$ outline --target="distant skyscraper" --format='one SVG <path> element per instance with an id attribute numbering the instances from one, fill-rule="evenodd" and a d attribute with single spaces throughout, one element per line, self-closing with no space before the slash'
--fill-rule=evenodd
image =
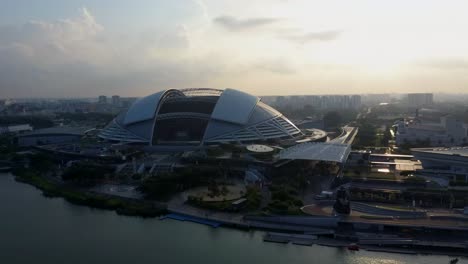
<path id="1" fill-rule="evenodd" d="M 425 106 L 431 106 L 433 103 L 433 94 L 431 93 L 412 93 L 408 94 L 408 106 L 412 108 L 417 108 Z"/>
<path id="2" fill-rule="evenodd" d="M 115 95 L 113 96 L 112 97 L 112 105 L 118 107 L 122 106 L 121 105 L 121 103 L 120 96 L 116 95 Z"/>
<path id="3" fill-rule="evenodd" d="M 350 108 L 356 109 L 361 107 L 361 96 L 359 95 L 352 95 L 351 98 L 351 106 Z"/>
<path id="4" fill-rule="evenodd" d="M 107 96 L 101 95 L 98 97 L 98 103 L 103 104 L 107 104 Z"/>
<path id="5" fill-rule="evenodd" d="M 278 107 L 283 107 L 287 106 L 293 109 L 302 109 L 305 105 L 309 105 L 317 109 L 357 109 L 361 107 L 361 95 L 322 95 L 324 96 L 316 95 L 307 95 L 305 96 L 290 96 L 286 97 L 282 96 L 278 96 L 273 104 Z"/>

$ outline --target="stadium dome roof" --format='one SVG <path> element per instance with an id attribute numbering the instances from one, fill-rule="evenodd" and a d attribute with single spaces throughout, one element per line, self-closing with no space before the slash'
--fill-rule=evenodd
<path id="1" fill-rule="evenodd" d="M 132 104 L 130 108 L 120 114 L 103 129 L 99 135 L 102 139 L 127 143 L 142 143 L 151 145 L 170 144 L 207 144 L 225 142 L 249 142 L 280 138 L 293 138 L 303 134 L 296 126 L 279 112 L 260 101 L 258 97 L 233 89 L 222 90 L 205 88 L 191 88 L 189 89 L 172 89 L 161 91 L 139 99 Z"/>

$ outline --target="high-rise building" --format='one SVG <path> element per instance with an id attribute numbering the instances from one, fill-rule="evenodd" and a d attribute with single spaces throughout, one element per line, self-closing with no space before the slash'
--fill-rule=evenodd
<path id="1" fill-rule="evenodd" d="M 116 95 L 115 95 L 113 96 L 112 97 L 112 105 L 118 107 L 122 106 L 121 105 L 121 103 L 120 96 Z"/>
<path id="2" fill-rule="evenodd" d="M 361 96 L 359 95 L 352 95 L 351 98 L 351 103 L 350 108 L 355 109 L 357 109 L 361 107 Z"/>
<path id="3" fill-rule="evenodd" d="M 433 94 L 431 93 L 412 93 L 408 94 L 408 106 L 412 108 L 417 108 L 425 106 L 429 106 L 433 104 Z"/>
<path id="4" fill-rule="evenodd" d="M 107 104 L 107 96 L 101 95 L 98 97 L 98 103 L 103 104 Z"/>
<path id="5" fill-rule="evenodd" d="M 378 105 L 381 103 L 387 103 L 391 101 L 391 97 L 390 94 L 366 94 L 361 98 L 362 100 L 360 101 L 364 104 L 369 106 Z"/>

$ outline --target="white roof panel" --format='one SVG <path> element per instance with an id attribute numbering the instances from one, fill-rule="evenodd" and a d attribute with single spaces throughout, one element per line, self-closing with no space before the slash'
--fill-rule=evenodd
<path id="1" fill-rule="evenodd" d="M 218 100 L 211 117 L 214 119 L 243 125 L 247 123 L 249 119 L 252 112 L 259 101 L 258 97 L 253 96 L 249 94 L 236 90 L 228 88 L 223 92 Z"/>
<path id="2" fill-rule="evenodd" d="M 279 159 L 302 160 L 316 160 L 338 162 L 343 163 L 346 161 L 351 150 L 350 144 L 323 143 L 302 143 L 283 150 L 280 152 Z"/>
<path id="3" fill-rule="evenodd" d="M 141 98 L 134 102 L 128 110 L 124 119 L 124 125 L 126 125 L 154 118 L 160 99 L 164 95 L 165 91 L 161 91 L 151 95 Z"/>
<path id="4" fill-rule="evenodd" d="M 437 147 L 433 148 L 416 148 L 410 149 L 414 152 L 429 153 L 445 155 L 457 156 L 461 156 L 468 157 L 468 147 Z"/>

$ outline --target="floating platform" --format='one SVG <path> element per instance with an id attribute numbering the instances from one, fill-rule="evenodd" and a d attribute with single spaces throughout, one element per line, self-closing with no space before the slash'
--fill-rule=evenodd
<path id="1" fill-rule="evenodd" d="M 288 239 L 272 237 L 267 236 L 263 238 L 263 241 L 267 242 L 280 243 L 286 244 L 290 242 L 289 241 Z"/>
<path id="2" fill-rule="evenodd" d="M 292 241 L 291 243 L 295 245 L 310 246 L 312 246 L 314 243 L 310 241 Z"/>
<path id="3" fill-rule="evenodd" d="M 291 242 L 293 244 L 299 245 L 310 246 L 314 244 L 318 237 L 314 235 L 296 234 L 280 233 L 276 233 L 270 232 L 265 235 L 263 239 L 265 242 L 284 243 L 286 244 Z"/>
<path id="4" fill-rule="evenodd" d="M 222 225 L 221 224 L 221 223 L 214 221 L 196 217 L 185 215 L 172 213 L 161 217 L 160 216 L 160 220 L 169 219 L 177 220 L 182 221 L 187 221 L 210 226 L 216 228 Z"/>

